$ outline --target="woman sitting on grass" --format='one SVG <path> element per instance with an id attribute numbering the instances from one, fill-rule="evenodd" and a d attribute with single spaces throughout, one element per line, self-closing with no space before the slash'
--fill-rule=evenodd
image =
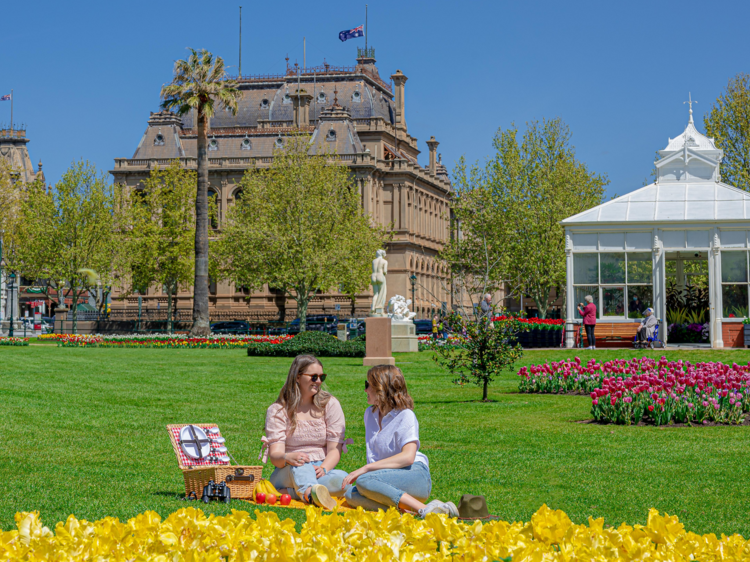
<path id="1" fill-rule="evenodd" d="M 367 464 L 345 477 L 341 489 L 356 481 L 356 486 L 346 488 L 346 501 L 352 507 L 362 507 L 368 510 L 387 509 L 392 506 L 418 513 L 422 517 L 428 513 L 443 513 L 457 518 L 458 512 L 454 503 L 435 500 L 426 505 L 432 486 L 427 456 L 419 452 L 419 424 L 413 411 L 414 403 L 408 392 L 402 371 L 394 366 L 383 365 L 373 367 L 368 371 L 365 386 L 369 408 L 365 411 L 366 451 Z"/>
<path id="2" fill-rule="evenodd" d="M 293 361 L 286 381 L 276 402 L 267 409 L 264 442 L 269 447 L 271 463 L 276 467 L 269 479 L 277 490 L 282 491 L 286 488 L 293 498 L 331 510 L 336 507 L 336 500 L 331 496 L 343 496 L 342 485 L 346 472 L 334 469 L 338 463 L 344 446 L 345 418 L 339 401 L 321 387 L 326 375 L 319 360 L 310 355 L 299 355 Z"/>

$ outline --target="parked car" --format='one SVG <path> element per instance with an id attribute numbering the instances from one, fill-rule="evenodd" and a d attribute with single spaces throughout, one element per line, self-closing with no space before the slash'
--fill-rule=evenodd
<path id="1" fill-rule="evenodd" d="M 338 321 L 338 317 L 333 315 L 311 315 L 306 317 L 306 329 L 309 331 L 323 331 L 336 336 Z M 273 328 L 269 330 L 269 334 L 275 335 L 286 334 L 295 335 L 300 332 L 300 320 L 297 318 L 283 328 Z"/>
<path id="2" fill-rule="evenodd" d="M 245 321 L 227 321 L 223 322 L 218 322 L 211 325 L 211 333 L 219 335 L 245 335 L 249 334 L 251 328 L 249 323 Z"/>
<path id="3" fill-rule="evenodd" d="M 419 335 L 432 334 L 432 320 L 427 319 L 423 319 L 419 320 L 415 319 L 413 321 L 415 325 L 416 329 L 416 334 Z"/>

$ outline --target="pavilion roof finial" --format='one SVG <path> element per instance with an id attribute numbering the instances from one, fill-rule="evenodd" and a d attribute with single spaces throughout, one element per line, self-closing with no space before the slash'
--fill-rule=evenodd
<path id="1" fill-rule="evenodd" d="M 689 100 L 682 103 L 684 104 L 688 104 L 689 106 L 689 123 L 692 124 L 694 123 L 693 119 L 693 115 L 692 104 L 695 103 L 699 103 L 696 101 L 692 100 L 690 91 L 689 94 Z"/>

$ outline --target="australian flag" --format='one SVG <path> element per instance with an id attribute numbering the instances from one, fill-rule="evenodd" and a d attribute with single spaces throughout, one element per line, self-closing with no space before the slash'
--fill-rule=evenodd
<path id="1" fill-rule="evenodd" d="M 364 25 L 359 26 L 349 30 L 341 31 L 339 34 L 339 39 L 343 42 L 349 39 L 356 38 L 364 36 Z"/>
<path id="2" fill-rule="evenodd" d="M 9 94 L 1 96 L 0 97 L 0 101 L 7 101 L 11 100 L 11 95 Z"/>

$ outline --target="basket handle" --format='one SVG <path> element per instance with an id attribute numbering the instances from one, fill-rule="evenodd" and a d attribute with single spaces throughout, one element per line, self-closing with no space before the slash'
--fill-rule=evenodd
<path id="1" fill-rule="evenodd" d="M 253 482 L 255 479 L 254 473 L 246 476 L 228 474 L 225 478 L 225 481 L 228 483 L 234 481 L 240 481 Z"/>

